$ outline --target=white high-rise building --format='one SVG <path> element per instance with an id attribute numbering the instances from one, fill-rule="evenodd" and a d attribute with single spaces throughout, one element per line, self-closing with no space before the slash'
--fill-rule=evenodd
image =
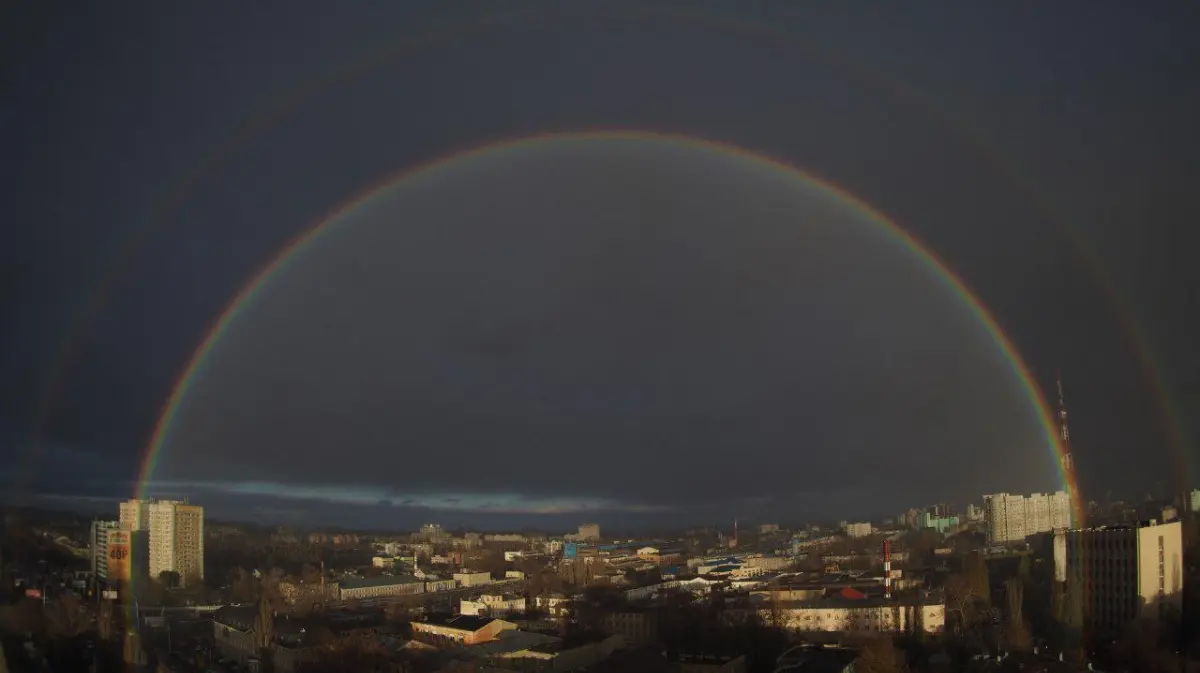
<path id="1" fill-rule="evenodd" d="M 1020 541 L 1033 534 L 1069 528 L 1071 524 L 1069 495 L 1063 490 L 1052 494 L 1033 494 L 1028 497 L 1003 493 L 984 496 L 985 504 L 984 510 L 988 543 Z"/>
<path id="2" fill-rule="evenodd" d="M 973 503 L 969 503 L 966 508 L 966 517 L 968 521 L 978 521 L 984 519 L 983 510 Z"/>
<path id="3" fill-rule="evenodd" d="M 91 569 L 94 576 L 101 580 L 106 580 L 108 576 L 108 558 L 109 550 L 108 546 L 109 532 L 123 529 L 119 521 L 93 521 L 91 525 L 90 543 L 91 563 Z"/>
<path id="4" fill-rule="evenodd" d="M 1000 493 L 985 496 L 985 514 L 987 538 L 988 544 L 993 543 L 1022 540 L 1026 537 L 1025 497 Z"/>
<path id="5" fill-rule="evenodd" d="M 149 569 L 151 578 L 158 578 L 162 572 L 171 571 L 179 574 L 182 583 L 202 581 L 204 576 L 204 507 L 177 501 L 154 501 L 148 505 L 149 531 Z"/>
<path id="6" fill-rule="evenodd" d="M 129 531 L 143 531 L 149 528 L 149 506 L 151 501 L 140 499 L 132 499 L 121 503 L 119 509 L 120 513 L 119 520 L 122 529 Z"/>

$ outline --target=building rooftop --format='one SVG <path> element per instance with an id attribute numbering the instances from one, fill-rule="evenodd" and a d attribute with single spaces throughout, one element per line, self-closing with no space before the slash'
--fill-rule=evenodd
<path id="1" fill-rule="evenodd" d="M 343 589 L 352 589 L 378 587 L 417 583 L 423 581 L 411 575 L 397 575 L 389 576 L 385 576 L 362 578 L 352 578 L 342 579 L 339 583 Z"/>
<path id="2" fill-rule="evenodd" d="M 384 622 L 382 611 L 352 611 L 344 610 L 297 618 L 280 615 L 274 615 L 273 626 L 276 638 L 297 644 L 316 628 L 325 627 L 335 632 L 350 630 L 365 627 L 376 627 Z M 213 622 L 242 631 L 248 631 L 253 628 L 258 617 L 260 607 L 256 604 L 235 604 L 223 606 L 213 613 Z"/>
<path id="3" fill-rule="evenodd" d="M 914 600 L 911 596 L 903 599 L 896 598 L 890 599 L 880 596 L 869 596 L 862 598 L 849 598 L 838 594 L 814 600 L 780 601 L 779 606 L 786 609 L 817 608 L 853 608 L 888 607 L 893 606 L 902 607 L 914 604 Z M 944 604 L 944 598 L 931 596 L 916 599 L 917 603 L 924 606 Z"/>
<path id="4" fill-rule="evenodd" d="M 473 655 L 480 656 L 494 656 L 500 654 L 518 652 L 525 650 L 543 651 L 538 648 L 551 647 L 561 639 L 557 637 L 537 632 L 511 629 L 499 632 L 495 640 L 466 646 L 463 650 Z"/>
<path id="5" fill-rule="evenodd" d="M 696 653 L 679 653 L 678 658 L 681 663 L 702 663 L 716 665 L 724 665 L 737 659 L 744 655 Z"/>
<path id="6" fill-rule="evenodd" d="M 472 632 L 476 632 L 492 623 L 496 619 L 489 617 L 484 617 L 465 615 L 431 614 L 423 622 L 432 625 L 464 631 Z"/>
<path id="7" fill-rule="evenodd" d="M 611 637 L 606 633 L 587 631 L 573 633 L 564 638 L 554 638 L 528 648 L 533 651 L 545 654 L 553 654 L 595 643 L 599 643 Z"/>
<path id="8" fill-rule="evenodd" d="M 855 659 L 857 655 L 854 651 L 842 649 L 813 648 L 804 650 L 788 658 L 786 670 L 790 673 L 842 673 Z"/>

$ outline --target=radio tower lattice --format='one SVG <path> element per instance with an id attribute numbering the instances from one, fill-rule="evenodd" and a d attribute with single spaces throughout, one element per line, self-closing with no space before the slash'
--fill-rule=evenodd
<path id="1" fill-rule="evenodd" d="M 1073 458 L 1071 450 L 1069 429 L 1068 424 L 1068 414 L 1065 402 L 1065 397 L 1062 379 L 1060 373 L 1056 378 L 1058 397 L 1058 409 L 1057 413 L 1059 422 L 1060 439 L 1062 446 L 1062 454 L 1061 459 L 1064 475 L 1071 475 L 1073 468 Z"/>
<path id="2" fill-rule="evenodd" d="M 1056 381 L 1058 396 L 1058 407 L 1057 411 L 1059 426 L 1059 434 L 1061 445 L 1061 457 L 1062 475 L 1066 484 L 1070 501 L 1072 525 L 1082 527 L 1084 523 L 1085 512 L 1078 489 L 1074 466 L 1068 421 L 1068 416 L 1062 379 L 1061 374 L 1056 374 Z"/>

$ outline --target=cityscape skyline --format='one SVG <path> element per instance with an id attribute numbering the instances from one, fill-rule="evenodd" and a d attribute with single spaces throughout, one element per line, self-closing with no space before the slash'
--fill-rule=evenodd
<path id="1" fill-rule="evenodd" d="M 1200 3 L 700 2 L 693 0 L 459 0 L 429 3 L 205 2 L 12 4 L 0 26 L 0 446 L 0 672 L 451 673 L 1091 672 L 1200 670 L 1200 219 L 1200 86 Z"/>
<path id="2" fill-rule="evenodd" d="M 738 520 L 751 528 L 766 523 L 800 530 L 810 526 L 839 529 L 849 522 L 919 527 L 916 517 L 926 512 L 931 516 L 954 516 L 961 524 L 983 522 L 987 515 L 988 500 L 993 494 L 981 494 L 976 499 L 963 502 L 942 501 L 903 505 L 900 509 L 863 513 L 833 512 L 809 516 L 795 513 L 778 516 L 764 513 L 757 516 L 730 516 L 701 519 L 695 515 L 674 520 L 631 521 L 590 512 L 576 512 L 551 515 L 535 520 L 518 517 L 508 519 L 432 510 L 412 514 L 411 518 L 364 521 L 360 513 L 337 512 L 326 518 L 314 517 L 305 509 L 282 510 L 262 509 L 252 514 L 247 510 L 216 505 L 214 518 L 212 504 L 204 504 L 205 520 L 220 525 L 250 525 L 270 528 L 277 526 L 309 531 L 341 531 L 361 533 L 399 533 L 417 530 L 431 521 L 448 530 L 495 533 L 512 532 L 568 533 L 577 530 L 582 520 L 593 519 L 608 532 L 617 531 L 619 535 L 640 535 L 649 532 L 666 532 L 690 528 L 733 529 L 733 521 Z M 1084 505 L 1099 507 L 1101 512 L 1108 506 L 1120 504 L 1131 507 L 1165 504 L 1178 508 L 1179 512 L 1200 511 L 1200 487 L 1179 493 L 1152 493 L 1147 490 L 1137 490 L 1086 501 Z M 126 497 L 90 498 L 51 498 L 28 501 L 0 503 L 7 506 L 24 506 L 86 515 L 101 521 L 114 508 L 133 501 Z M 186 502 L 191 500 L 177 493 L 163 496 L 150 493 L 140 499 L 146 502 L 161 500 Z M 1055 492 L 1010 495 L 1025 499 L 1034 496 L 1054 496 Z M 1077 527 L 1073 519 L 1070 527 Z"/>

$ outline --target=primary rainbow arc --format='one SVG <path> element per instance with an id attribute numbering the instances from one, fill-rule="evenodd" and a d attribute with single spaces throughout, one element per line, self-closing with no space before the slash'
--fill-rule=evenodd
<path id="1" fill-rule="evenodd" d="M 253 299 L 259 289 L 297 253 L 316 241 L 336 223 L 392 188 L 420 174 L 425 174 L 457 162 L 543 143 L 566 140 L 629 140 L 678 144 L 750 160 L 813 186 L 864 216 L 906 248 L 927 266 L 968 308 L 985 329 L 1018 379 L 1039 421 L 1047 446 L 1051 451 L 1062 488 L 1069 493 L 1076 522 L 1084 509 L 1073 470 L 1065 470 L 1065 451 L 1052 410 L 1029 368 L 994 316 L 972 290 L 932 251 L 880 211 L 842 188 L 788 163 L 729 144 L 695 137 L 637 130 L 587 130 L 533 135 L 494 142 L 447 155 L 376 183 L 320 219 L 292 240 L 236 293 L 208 330 L 177 379 L 157 421 L 140 465 L 135 490 L 136 497 L 144 497 L 172 426 L 194 378 L 230 326 Z"/>

